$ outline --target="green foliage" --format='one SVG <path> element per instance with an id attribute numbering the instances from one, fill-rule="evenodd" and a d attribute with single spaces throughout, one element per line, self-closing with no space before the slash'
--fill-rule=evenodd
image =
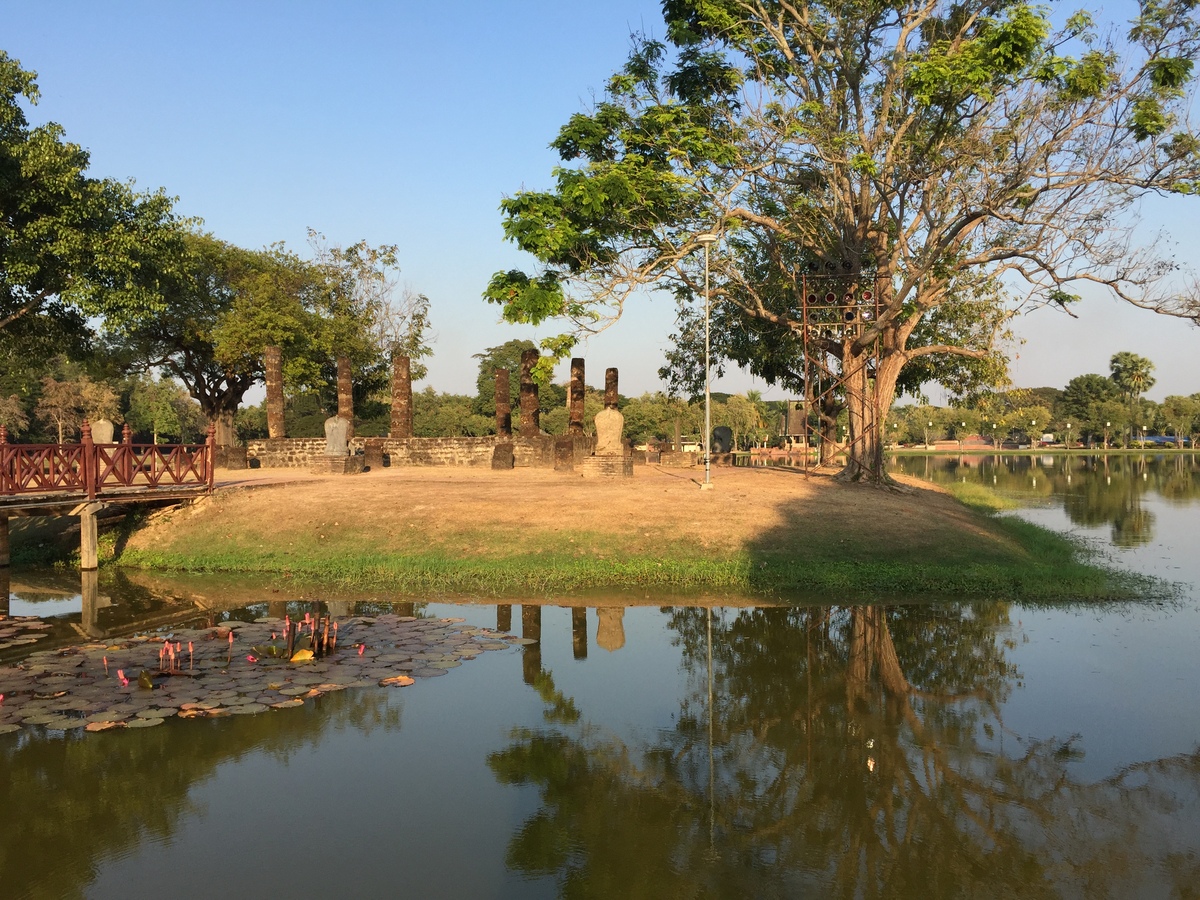
<path id="1" fill-rule="evenodd" d="M 104 316 L 112 327 L 120 327 L 132 318 L 160 308 L 156 270 L 145 263 L 178 247 L 179 237 L 171 201 L 163 193 L 135 194 L 128 184 L 87 177 L 88 152 L 66 140 L 62 127 L 54 123 L 30 128 L 21 102 L 36 103 L 39 95 L 34 75 L 0 50 L 0 333 L 19 323 L 30 332 L 43 327 L 79 330 L 79 313 Z"/>
<path id="2" fill-rule="evenodd" d="M 124 418 L 139 437 L 149 437 L 153 443 L 159 443 L 161 437 L 171 438 L 179 442 L 192 442 L 200 438 L 204 431 L 203 416 L 197 404 L 180 385 L 172 380 L 144 376 L 135 380 L 129 392 L 128 410 Z"/>
<path id="3" fill-rule="evenodd" d="M 488 348 L 481 353 L 475 354 L 473 358 L 479 360 L 479 369 L 477 379 L 477 394 L 473 412 L 486 416 L 495 416 L 495 369 L 506 369 L 509 374 L 510 408 L 516 410 L 518 406 L 520 383 L 520 360 L 523 352 L 537 349 L 532 341 L 514 339 L 497 346 Z"/>
<path id="4" fill-rule="evenodd" d="M 572 116 L 554 144 L 565 165 L 554 170 L 551 190 L 519 192 L 502 204 L 506 237 L 539 259 L 538 272 L 497 272 L 484 297 L 505 306 L 506 321 L 532 323 L 560 317 L 578 334 L 603 328 L 645 287 L 669 291 L 682 306 L 679 346 L 666 367 L 674 390 L 694 390 L 705 259 L 709 259 L 716 354 L 798 392 L 814 367 L 837 378 L 881 347 L 875 380 L 879 409 L 870 414 L 862 391 L 842 392 L 856 419 L 882 416 L 895 393 L 917 393 L 933 379 L 962 397 L 1006 382 L 1001 346 L 1011 317 L 1025 300 L 1065 307 L 1076 301 L 1075 281 L 1099 279 L 1126 298 L 1140 292 L 1152 308 L 1193 316 L 1199 299 L 1152 293 L 1171 266 L 1151 253 L 1133 260 L 1121 236 L 1096 225 L 1117 219 L 1141 195 L 1164 191 L 1190 192 L 1200 181 L 1200 157 L 1185 98 L 1200 40 L 1191 0 L 1153 0 L 1143 5 L 1127 42 L 1100 43 L 1088 14 L 1071 16 L 1064 30 L 1052 34 L 1049 11 L 1026 4 L 936 3 L 757 5 L 711 0 L 666 0 L 667 43 L 636 37 L 629 59 L 591 113 Z M 802 323 L 799 292 L 807 277 L 842 277 L 831 289 L 853 298 L 872 291 L 851 334 L 818 317 Z M 879 457 L 856 445 L 854 465 L 877 468 Z M 705 256 L 695 238 L 712 231 L 722 238 Z M 1011 292 L 1017 283 L 1029 286 L 1024 297 Z"/>

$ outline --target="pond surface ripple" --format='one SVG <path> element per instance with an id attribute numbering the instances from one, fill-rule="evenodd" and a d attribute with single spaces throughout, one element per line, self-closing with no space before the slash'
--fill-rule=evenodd
<path id="1" fill-rule="evenodd" d="M 127 575 L 101 584 L 98 597 L 52 620 L 48 642 L 105 638 L 128 628 L 204 626 L 307 611 L 315 597 L 334 616 L 462 617 L 465 628 L 495 628 L 529 639 L 403 689 L 354 687 L 268 714 L 182 721 L 120 734 L 30 728 L 0 737 L 0 883 L 5 897 L 126 897 L 158 890 L 181 897 L 286 891 L 291 896 L 531 897 L 660 895 L 721 897 L 818 895 L 1147 897 L 1189 895 L 1200 873 L 1200 663 L 1197 659 L 1200 510 L 1196 463 L 1130 459 L 1119 464 L 1019 462 L 1004 470 L 935 459 L 930 476 L 987 480 L 1022 504 L 1020 514 L 1102 544 L 1118 563 L 1188 584 L 1178 603 L 1035 606 L 991 602 L 891 605 L 766 605 L 725 597 L 557 597 L 508 606 L 336 597 L 294 587 Z M 13 575 L 12 614 L 70 600 L 20 573 Z"/>

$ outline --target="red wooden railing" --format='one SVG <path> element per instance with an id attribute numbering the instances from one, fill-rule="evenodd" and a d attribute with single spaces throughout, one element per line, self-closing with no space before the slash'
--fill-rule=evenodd
<path id="1" fill-rule="evenodd" d="M 132 444 L 128 425 L 123 428 L 123 442 L 114 444 L 93 444 L 90 424 L 84 421 L 80 444 L 8 444 L 4 427 L 0 426 L 0 496 L 70 492 L 82 492 L 91 500 L 104 495 L 105 489 L 130 488 L 204 487 L 211 491 L 214 481 L 215 437 L 211 426 L 204 444 Z"/>

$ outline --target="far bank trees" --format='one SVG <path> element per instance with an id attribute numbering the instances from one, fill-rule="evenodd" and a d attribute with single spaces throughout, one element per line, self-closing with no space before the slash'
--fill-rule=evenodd
<path id="1" fill-rule="evenodd" d="M 565 319 L 576 334 L 606 327 L 638 289 L 657 286 L 692 304 L 703 295 L 703 270 L 696 235 L 715 231 L 722 237 L 711 256 L 713 293 L 728 328 L 745 328 L 744 356 L 766 373 L 782 338 L 802 330 L 798 292 L 806 273 L 841 272 L 851 299 L 873 290 L 862 329 L 821 332 L 807 347 L 815 362 L 855 381 L 846 397 L 852 452 L 844 475 L 853 479 L 884 479 L 880 433 L 906 370 L 922 366 L 921 381 L 995 376 L 1004 363 L 996 348 L 1013 313 L 1032 303 L 1070 307 L 1080 284 L 1098 285 L 1130 302 L 1179 315 L 1200 315 L 1195 299 L 1170 292 L 1171 260 L 1132 245 L 1121 215 L 1148 192 L 1194 192 L 1200 182 L 1200 141 L 1187 117 L 1187 93 L 1200 36 L 1191 0 L 1143 0 L 1125 34 L 1101 30 L 1082 12 L 1056 30 L 1045 9 L 1020 3 L 928 2 L 799 5 L 758 0 L 666 0 L 667 42 L 641 38 L 593 111 L 573 116 L 552 144 L 564 160 L 549 191 L 521 191 L 503 202 L 505 235 L 539 259 L 538 272 L 497 272 L 484 294 L 512 322 Z M 565 355 L 572 338 L 553 339 L 547 348 Z"/>

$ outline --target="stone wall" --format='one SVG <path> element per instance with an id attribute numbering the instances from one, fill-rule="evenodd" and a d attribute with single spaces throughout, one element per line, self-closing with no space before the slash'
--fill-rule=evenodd
<path id="1" fill-rule="evenodd" d="M 250 467 L 275 468 L 310 468 L 324 458 L 326 442 L 323 438 L 290 438 L 247 441 L 246 454 L 247 463 Z"/>
<path id="2" fill-rule="evenodd" d="M 373 454 L 381 449 L 386 466 L 491 466 L 494 449 L 498 441 L 496 435 L 481 437 L 402 438 L 353 438 L 348 443 L 352 454 L 365 454 L 368 440 L 372 445 Z M 247 465 L 254 468 L 311 468 L 325 465 L 325 438 L 291 438 L 276 440 L 253 440 L 246 443 L 245 454 Z M 590 436 L 558 437 L 541 435 L 533 438 L 514 437 L 505 442 L 513 444 L 514 463 L 518 467 L 549 468 L 555 467 L 555 441 L 569 443 L 570 466 L 590 457 L 595 445 L 595 438 Z"/>
<path id="3" fill-rule="evenodd" d="M 382 446 L 385 459 L 390 466 L 477 466 L 490 467 L 496 440 L 495 436 L 475 437 L 411 438 L 405 439 L 395 438 L 383 439 Z M 362 443 L 358 438 L 351 442 L 352 449 L 357 450 Z"/>
<path id="4" fill-rule="evenodd" d="M 494 436 L 481 437 L 373 439 L 377 444 L 381 444 L 386 464 L 393 466 L 490 466 L 496 440 Z M 256 440 L 247 442 L 246 456 L 249 466 L 267 468 L 309 468 L 326 463 L 325 450 L 326 442 L 324 438 L 292 438 L 276 440 Z M 363 453 L 365 438 L 354 438 L 348 443 L 352 453 Z"/>

